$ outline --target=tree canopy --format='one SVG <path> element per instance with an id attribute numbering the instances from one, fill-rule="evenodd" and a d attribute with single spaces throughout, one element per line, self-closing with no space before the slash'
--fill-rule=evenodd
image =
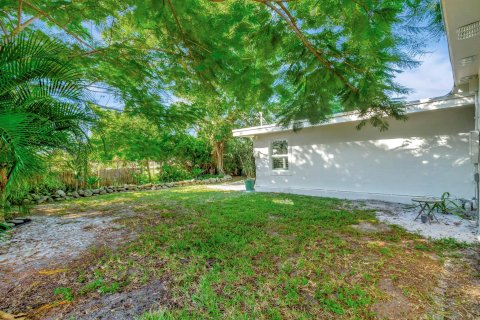
<path id="1" fill-rule="evenodd" d="M 206 112 L 197 102 L 205 104 L 206 96 L 212 105 L 226 104 L 233 108 L 244 106 L 274 106 L 275 120 L 285 124 L 302 119 L 318 122 L 324 120 L 334 112 L 356 110 L 371 117 L 371 124 L 386 128 L 385 116 L 402 117 L 402 105 L 396 98 L 406 93 L 407 89 L 395 83 L 395 73 L 416 65 L 415 55 L 421 52 L 423 36 L 439 26 L 439 6 L 437 0 L 330 0 L 282 1 L 252 0 L 248 1 L 194 0 L 139 1 L 89 0 L 69 2 L 57 0 L 21 0 L 17 2 L 2 0 L 1 27 L 5 36 L 11 37 L 27 30 L 37 29 L 53 37 L 61 39 L 70 50 L 70 58 L 80 66 L 90 84 L 86 89 L 110 94 L 129 111 L 143 113 L 161 125 L 192 121 Z"/>

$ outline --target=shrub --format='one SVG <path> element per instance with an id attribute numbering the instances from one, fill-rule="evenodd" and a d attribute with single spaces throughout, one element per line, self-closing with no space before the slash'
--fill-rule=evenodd
<path id="1" fill-rule="evenodd" d="M 234 139 L 230 141 L 225 152 L 225 168 L 226 172 L 230 172 L 236 175 L 240 174 L 249 177 L 255 177 L 255 161 L 253 147 L 253 142 L 247 138 L 241 139 Z"/>
<path id="2" fill-rule="evenodd" d="M 149 183 L 156 182 L 155 176 L 153 174 L 151 181 L 147 173 L 134 173 L 133 176 L 136 182 L 136 184 L 145 184 Z"/>
<path id="3" fill-rule="evenodd" d="M 203 169 L 196 167 L 192 169 L 191 173 L 193 177 L 197 178 L 202 175 L 202 174 L 204 171 Z"/>
<path id="4" fill-rule="evenodd" d="M 60 189 L 65 190 L 66 187 L 65 184 L 60 177 L 60 175 L 54 172 L 49 172 L 40 178 L 29 181 L 29 185 L 34 187 L 27 191 L 38 193 L 50 193 Z"/>
<path id="5" fill-rule="evenodd" d="M 87 178 L 86 181 L 87 186 L 92 188 L 97 186 L 98 183 L 100 179 L 98 177 L 94 176 L 91 176 Z"/>
<path id="6" fill-rule="evenodd" d="M 161 171 L 159 175 L 159 181 L 166 182 L 172 182 L 190 179 L 193 179 L 192 174 L 185 169 L 179 166 L 173 165 L 163 165 Z"/>

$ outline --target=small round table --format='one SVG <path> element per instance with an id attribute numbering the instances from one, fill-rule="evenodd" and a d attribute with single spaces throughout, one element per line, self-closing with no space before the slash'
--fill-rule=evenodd
<path id="1" fill-rule="evenodd" d="M 433 211 L 437 206 L 443 202 L 443 200 L 436 198 L 418 197 L 420 198 L 412 198 L 412 201 L 416 202 L 420 205 L 420 210 L 414 221 L 416 220 L 425 212 L 428 218 L 430 224 L 434 217 L 436 221 L 439 222 L 438 218 L 434 215 Z"/>

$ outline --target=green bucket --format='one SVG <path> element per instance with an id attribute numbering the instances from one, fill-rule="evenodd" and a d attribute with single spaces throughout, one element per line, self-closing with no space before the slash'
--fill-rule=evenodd
<path id="1" fill-rule="evenodd" d="M 243 182 L 245 183 L 245 188 L 247 192 L 252 192 L 254 191 L 255 179 L 247 179 Z"/>

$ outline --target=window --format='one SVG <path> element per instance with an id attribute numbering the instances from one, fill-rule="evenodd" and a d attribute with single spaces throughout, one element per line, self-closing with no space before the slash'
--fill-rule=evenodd
<path id="1" fill-rule="evenodd" d="M 272 166 L 272 170 L 276 170 L 281 171 L 279 170 L 287 171 L 289 168 L 288 146 L 288 142 L 285 140 L 277 140 L 272 142 L 271 149 Z"/>

